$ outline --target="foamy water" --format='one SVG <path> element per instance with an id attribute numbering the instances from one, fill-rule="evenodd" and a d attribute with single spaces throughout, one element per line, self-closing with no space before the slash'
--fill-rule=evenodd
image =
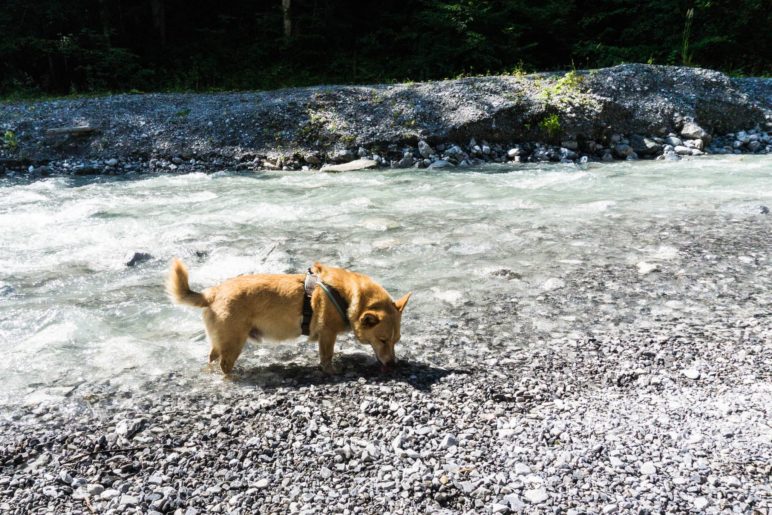
<path id="1" fill-rule="evenodd" d="M 637 266 L 679 262 L 679 234 L 648 234 L 646 229 L 676 219 L 693 224 L 758 217 L 760 204 L 772 207 L 772 158 L 733 157 L 675 162 L 645 162 L 598 165 L 582 170 L 571 165 L 502 166 L 460 171 L 372 171 L 343 174 L 287 173 L 162 176 L 133 180 L 91 180 L 57 178 L 29 183 L 0 180 L 0 339 L 4 351 L 0 366 L 2 401 L 29 400 L 67 390 L 82 381 L 110 381 L 129 384 L 176 370 L 197 376 L 208 352 L 198 310 L 170 305 L 161 286 L 171 257 L 180 256 L 190 266 L 192 288 L 200 289 L 237 274 L 255 272 L 300 272 L 316 260 L 365 272 L 379 280 L 395 298 L 411 290 L 415 293 L 406 312 L 403 342 L 420 359 L 423 321 L 442 317 L 466 301 L 494 296 L 517 296 L 525 307 L 518 317 L 533 316 L 535 326 L 554 327 L 554 321 L 538 319 L 538 294 L 560 289 L 573 272 L 588 265 Z M 248 349 L 240 362 L 244 366 L 294 361 L 316 363 L 316 347 L 302 342 Z M 134 268 L 125 265 L 134 252 L 149 252 L 154 258 Z M 363 351 L 346 337 L 342 352 Z M 502 273 L 517 274 L 518 281 L 502 280 Z M 510 346 L 522 345 L 524 340 L 512 337 Z M 588 307 L 576 305 L 577 317 Z M 570 315 L 561 326 L 571 326 Z"/>

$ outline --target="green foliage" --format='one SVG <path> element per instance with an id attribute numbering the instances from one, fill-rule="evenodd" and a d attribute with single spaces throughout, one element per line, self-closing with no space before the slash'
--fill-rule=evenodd
<path id="1" fill-rule="evenodd" d="M 686 66 L 690 66 L 692 63 L 692 53 L 689 52 L 689 38 L 690 40 L 692 22 L 694 14 L 694 8 L 689 8 L 686 13 L 682 38 L 681 51 L 681 62 Z"/>
<path id="2" fill-rule="evenodd" d="M 8 150 L 14 151 L 18 149 L 18 140 L 16 135 L 14 131 L 10 130 L 5 130 L 3 137 L 3 144 Z"/>
<path id="3" fill-rule="evenodd" d="M 552 114 L 547 116 L 539 122 L 539 127 L 547 134 L 550 139 L 555 139 L 560 135 L 561 131 L 561 126 L 559 116 L 556 114 Z"/>
<path id="4" fill-rule="evenodd" d="M 580 87 L 584 81 L 584 77 L 578 74 L 575 70 L 571 70 L 552 84 L 542 89 L 540 95 L 543 99 L 548 101 L 556 97 L 560 97 L 562 95 L 573 95 L 581 92 Z"/>

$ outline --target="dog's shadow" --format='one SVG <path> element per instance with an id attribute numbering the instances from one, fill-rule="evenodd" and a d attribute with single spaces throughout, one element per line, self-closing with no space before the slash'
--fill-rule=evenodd
<path id="1" fill-rule="evenodd" d="M 416 389 L 426 391 L 443 378 L 452 374 L 471 374 L 472 370 L 465 370 L 436 367 L 423 363 L 401 359 L 392 371 L 382 372 L 379 364 L 374 364 L 371 356 L 363 353 L 341 355 L 335 362 L 341 373 L 334 375 L 324 374 L 317 365 L 291 364 L 275 364 L 267 366 L 249 367 L 238 367 L 232 379 L 234 383 L 255 386 L 268 390 L 280 388 L 335 384 L 339 384 L 358 381 L 363 378 L 370 383 L 406 383 Z"/>

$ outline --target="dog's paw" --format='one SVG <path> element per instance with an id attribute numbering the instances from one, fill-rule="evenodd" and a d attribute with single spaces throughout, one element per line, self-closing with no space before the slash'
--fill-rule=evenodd
<path id="1" fill-rule="evenodd" d="M 321 365 L 320 363 L 320 368 L 325 374 L 332 375 L 337 375 L 341 372 L 340 371 L 339 367 L 336 366 L 331 363 L 322 363 Z"/>

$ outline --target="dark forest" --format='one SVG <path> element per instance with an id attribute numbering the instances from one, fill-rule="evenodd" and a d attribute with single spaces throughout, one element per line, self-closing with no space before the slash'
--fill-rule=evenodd
<path id="1" fill-rule="evenodd" d="M 586 0 L 530 2 L 519 0 L 383 0 L 379 2 L 338 2 L 323 0 L 222 1 L 180 0 L 3 0 L 0 19 L 0 96 L 11 97 L 139 91 L 265 89 L 326 83 L 362 83 L 435 80 L 466 75 L 601 67 L 627 62 L 702 66 L 736 74 L 768 75 L 772 67 L 772 11 L 768 0 L 723 1 L 603 0 L 592 2 Z"/>

